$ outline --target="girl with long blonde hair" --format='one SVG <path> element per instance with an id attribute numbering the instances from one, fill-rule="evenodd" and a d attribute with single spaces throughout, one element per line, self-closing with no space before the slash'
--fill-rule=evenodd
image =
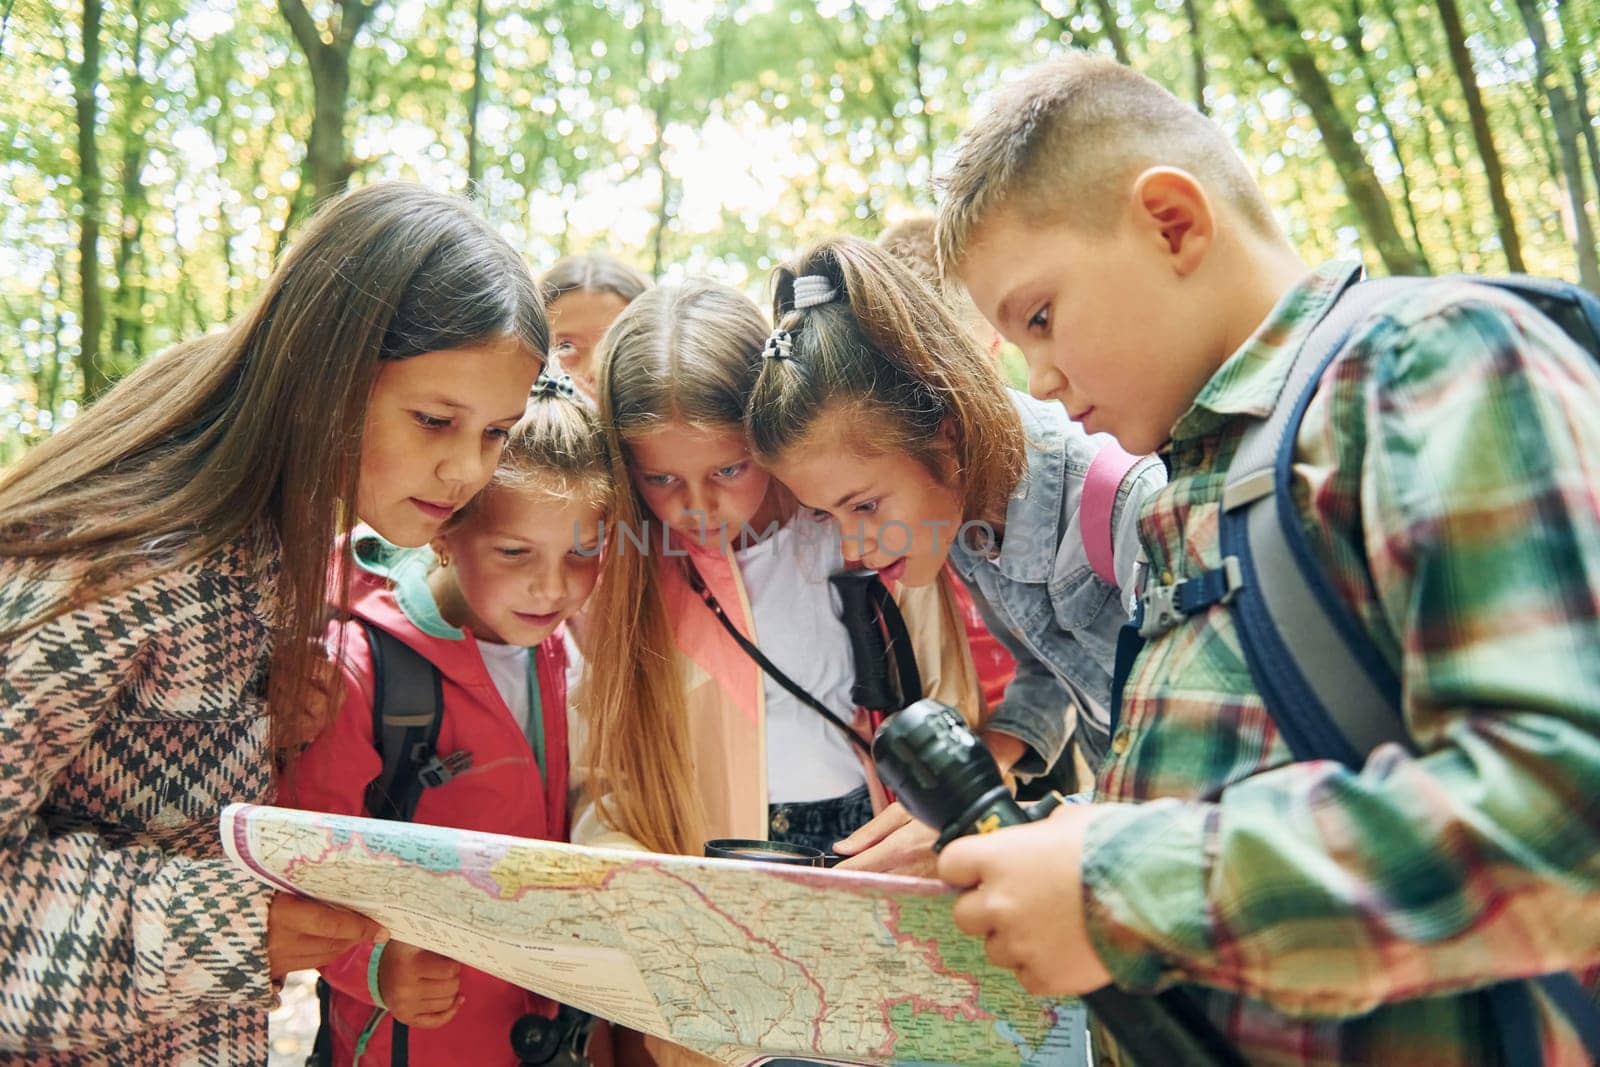
<path id="1" fill-rule="evenodd" d="M 610 433 L 619 491 L 609 548 L 618 558 L 592 612 L 596 628 L 582 703 L 592 734 L 590 804 L 581 813 L 574 840 L 630 841 L 661 852 L 699 853 L 706 838 L 772 839 L 827 849 L 885 807 L 886 798 L 861 744 L 868 734 L 864 713 L 853 702 L 854 667 L 848 636 L 833 603 L 829 574 L 842 565 L 839 545 L 754 461 L 744 429 L 744 411 L 764 358 L 770 330 L 756 304 L 727 286 L 699 281 L 650 291 L 636 299 L 612 326 L 605 341 L 599 384 L 602 420 Z M 925 692 L 977 712 L 975 681 L 954 612 L 938 589 L 898 590 Z M 812 699 L 809 704 L 779 679 L 773 668 Z"/>

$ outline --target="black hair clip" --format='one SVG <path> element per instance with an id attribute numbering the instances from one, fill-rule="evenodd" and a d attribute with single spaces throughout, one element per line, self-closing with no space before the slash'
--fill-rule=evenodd
<path id="1" fill-rule="evenodd" d="M 576 400 L 578 396 L 576 388 L 570 375 L 563 373 L 551 374 L 547 372 L 541 373 L 533 386 L 530 395 L 534 397 L 549 396 L 572 400 Z"/>
<path id="2" fill-rule="evenodd" d="M 777 329 L 772 332 L 763 348 L 762 355 L 764 359 L 793 359 L 792 353 L 793 337 L 790 331 L 782 329 Z"/>

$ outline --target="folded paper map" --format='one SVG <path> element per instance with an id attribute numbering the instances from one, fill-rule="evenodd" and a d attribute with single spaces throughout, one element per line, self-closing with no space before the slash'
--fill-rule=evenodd
<path id="1" fill-rule="evenodd" d="M 937 881 L 811 868 L 597 849 L 446 828 L 249 805 L 231 805 L 222 814 L 222 838 L 232 861 L 272 885 L 360 912 L 385 925 L 396 939 L 441 953 L 548 997 L 737 1065 L 794 1058 L 856 1064 L 1082 1065 L 1085 1061 L 1083 1010 L 1076 1002 L 1034 998 L 1010 974 L 987 963 L 981 942 L 957 931 L 950 914 L 955 894 Z"/>

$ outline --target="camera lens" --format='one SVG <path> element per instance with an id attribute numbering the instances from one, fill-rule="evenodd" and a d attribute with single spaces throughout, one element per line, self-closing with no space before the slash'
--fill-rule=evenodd
<path id="1" fill-rule="evenodd" d="M 890 717 L 879 729 L 873 744 L 873 755 L 882 780 L 897 794 L 904 807 L 918 820 L 942 831 L 936 851 L 954 836 L 978 828 L 978 820 L 993 815 L 997 820 L 983 828 L 1026 821 L 1005 786 L 993 757 L 954 709 L 933 699 L 923 699 Z"/>

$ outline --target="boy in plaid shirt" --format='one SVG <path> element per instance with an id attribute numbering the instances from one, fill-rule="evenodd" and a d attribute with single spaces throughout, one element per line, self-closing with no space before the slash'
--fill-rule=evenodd
<path id="1" fill-rule="evenodd" d="M 1294 496 L 1299 517 L 1337 590 L 1403 680 L 1403 716 L 1418 753 L 1382 745 L 1358 772 L 1331 761 L 1296 762 L 1255 690 L 1229 608 L 1216 604 L 1149 643 L 1135 661 L 1093 805 L 1064 807 L 1043 823 L 953 843 L 941 856 L 940 876 L 964 888 L 957 920 L 1036 993 L 1077 994 L 1111 983 L 1135 993 L 1181 984 L 1252 1064 L 1469 1064 L 1501 1060 L 1499 1023 L 1478 992 L 1503 981 L 1570 970 L 1593 981 L 1600 958 L 1600 475 L 1600 374 L 1572 339 L 1515 298 L 1457 281 L 1438 281 L 1365 318 L 1326 371 L 1295 441 Z M 1110 62 L 1077 55 L 1043 65 L 1008 90 L 962 143 L 939 222 L 941 257 L 990 320 L 1028 356 L 1034 395 L 1057 399 L 1091 431 L 1111 431 L 1131 453 L 1161 452 L 1172 476 L 1140 518 L 1151 582 L 1170 584 L 1219 566 L 1218 521 L 1225 472 L 1245 430 L 1273 410 L 1292 356 L 1359 267 L 1337 262 L 1307 272 L 1227 139 L 1204 118 L 1139 74 Z M 1570 1019 L 1538 992 L 1519 1062 L 1590 1063 Z"/>

